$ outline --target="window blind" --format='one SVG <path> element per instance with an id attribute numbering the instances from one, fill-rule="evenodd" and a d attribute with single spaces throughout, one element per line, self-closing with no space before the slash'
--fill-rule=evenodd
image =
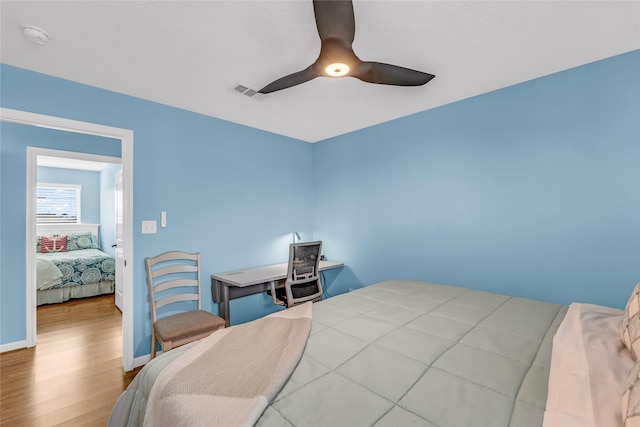
<path id="1" fill-rule="evenodd" d="M 75 186 L 48 184 L 44 185 L 38 184 L 37 189 L 37 206 L 36 211 L 38 223 L 80 223 L 80 186 Z"/>

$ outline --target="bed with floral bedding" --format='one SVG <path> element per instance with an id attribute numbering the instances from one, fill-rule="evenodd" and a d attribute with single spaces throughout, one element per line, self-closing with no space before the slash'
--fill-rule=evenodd
<path id="1" fill-rule="evenodd" d="M 87 231 L 80 228 L 76 228 L 69 234 L 52 233 L 50 229 L 41 231 L 42 235 L 39 234 L 36 249 L 36 273 L 37 305 L 63 302 L 73 298 L 83 298 L 97 295 L 114 293 L 115 285 L 115 259 L 99 249 L 96 228 L 91 228 Z"/>

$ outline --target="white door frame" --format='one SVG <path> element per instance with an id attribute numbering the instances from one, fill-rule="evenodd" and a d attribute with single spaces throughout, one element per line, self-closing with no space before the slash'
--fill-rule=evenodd
<path id="1" fill-rule="evenodd" d="M 117 139 L 121 140 L 121 158 L 123 179 L 124 229 L 123 256 L 125 260 L 125 266 L 123 270 L 123 316 L 122 320 L 123 352 L 122 358 L 124 370 L 129 371 L 133 370 L 133 249 L 133 131 L 131 130 L 78 121 L 51 116 L 4 108 L 0 108 L 0 120 L 7 122 Z M 34 347 L 36 339 L 36 302 L 35 279 L 35 255 L 32 245 L 26 245 L 26 272 L 27 285 L 26 308 L 27 312 L 26 323 L 26 339 L 27 347 Z M 28 150 L 27 165 L 28 174 L 27 179 L 27 202 L 26 233 L 27 241 L 35 242 L 36 236 L 35 205 L 35 189 L 37 185 L 36 164 L 38 154 L 43 154 L 47 151 L 56 151 L 30 147 Z"/>

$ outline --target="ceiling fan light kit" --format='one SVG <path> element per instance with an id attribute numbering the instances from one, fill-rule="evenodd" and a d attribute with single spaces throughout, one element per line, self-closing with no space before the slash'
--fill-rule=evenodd
<path id="1" fill-rule="evenodd" d="M 340 77 L 345 75 L 349 72 L 350 68 L 349 66 L 343 63 L 333 63 L 329 65 L 325 68 L 326 75 L 327 74 L 333 77 Z"/>
<path id="2" fill-rule="evenodd" d="M 419 86 L 425 84 L 435 77 L 435 75 L 390 64 L 363 61 L 358 58 L 354 52 L 352 46 L 355 34 L 355 21 L 352 0 L 314 0 L 313 4 L 317 28 L 321 41 L 321 47 L 319 55 L 315 62 L 304 70 L 291 74 L 274 81 L 257 92 L 265 94 L 288 88 L 322 76 L 327 77 L 354 77 L 365 82 L 379 84 L 403 86 Z"/>

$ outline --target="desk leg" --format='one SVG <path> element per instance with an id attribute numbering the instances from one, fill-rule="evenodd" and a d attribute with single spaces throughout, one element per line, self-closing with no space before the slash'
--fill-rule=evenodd
<path id="1" fill-rule="evenodd" d="M 228 285 L 221 281 L 217 280 L 212 277 L 211 284 L 211 290 L 213 302 L 219 304 L 219 315 L 225 320 L 227 328 L 230 325 L 230 317 L 229 300 L 230 298 Z"/>
<path id="2" fill-rule="evenodd" d="M 226 327 L 230 327 L 230 317 L 229 294 L 229 288 L 225 283 L 221 283 L 220 289 L 221 293 L 220 303 L 219 307 L 220 315 L 226 322 Z"/>

